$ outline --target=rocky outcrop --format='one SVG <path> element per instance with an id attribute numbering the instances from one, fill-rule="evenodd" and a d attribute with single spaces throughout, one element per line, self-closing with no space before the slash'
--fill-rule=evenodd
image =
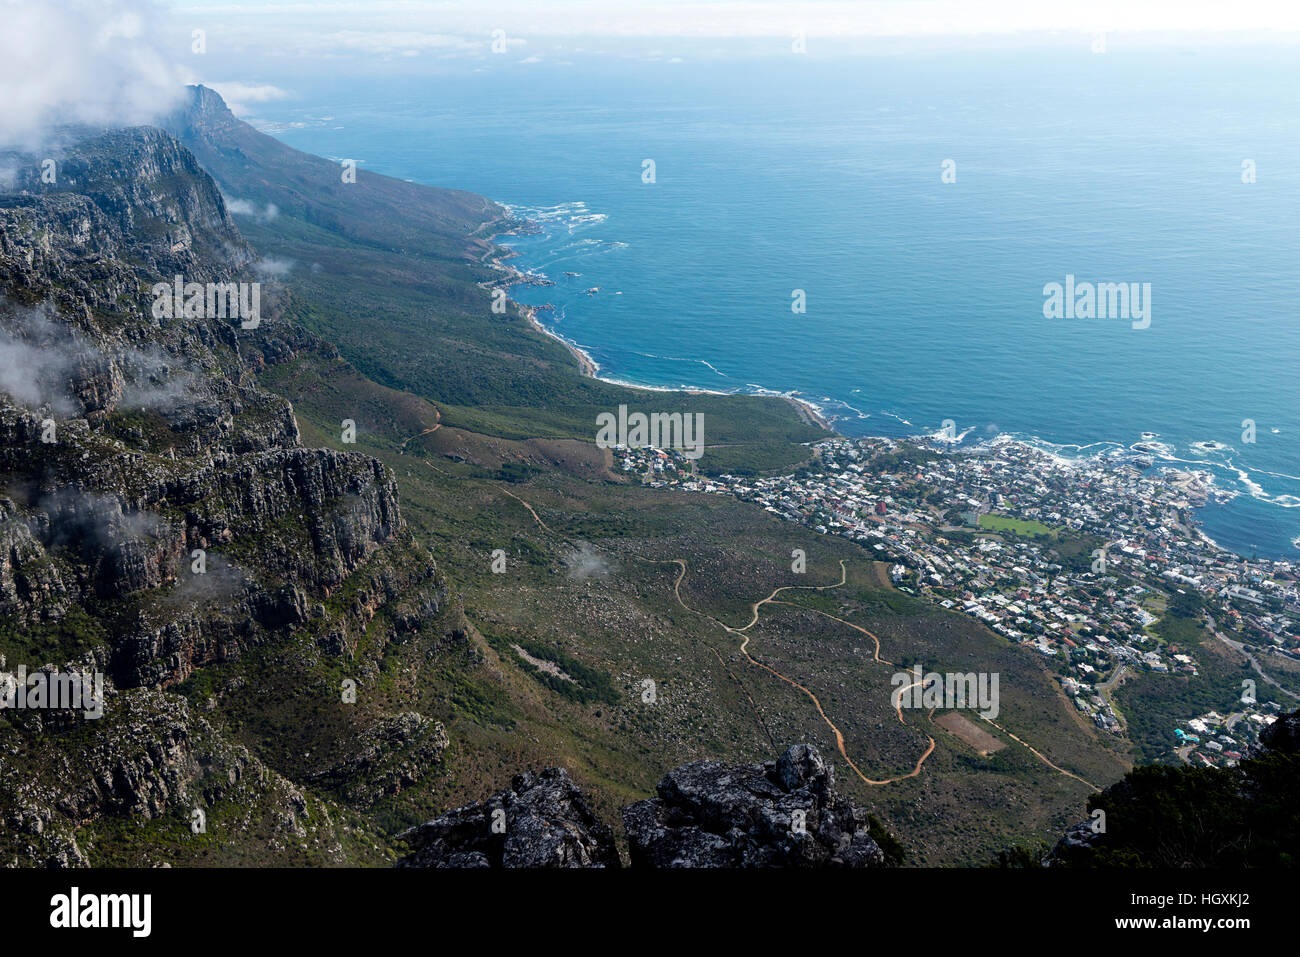
<path id="1" fill-rule="evenodd" d="M 775 761 L 739 766 L 703 760 L 671 770 L 657 786 L 658 797 L 632 804 L 623 811 L 632 868 L 857 868 L 886 866 L 886 856 L 871 834 L 871 816 L 835 793 L 833 771 L 811 745 L 793 745 Z M 594 818 L 584 798 L 563 769 L 551 768 L 515 777 L 512 787 L 482 802 L 462 807 L 398 836 L 414 849 L 398 866 L 415 867 L 593 867 L 619 865 L 609 832 Z"/>
<path id="2" fill-rule="evenodd" d="M 419 781 L 433 768 L 438 766 L 449 742 L 443 725 L 414 712 L 408 712 L 382 721 L 360 734 L 354 753 L 327 770 L 311 775 L 311 782 L 337 790 L 349 806 L 367 810 L 383 798 L 395 794 Z"/>
<path id="3" fill-rule="evenodd" d="M 461 807 L 398 836 L 415 850 L 398 864 L 404 867 L 461 868 L 547 868 L 618 867 L 619 861 L 611 832 L 598 820 L 563 768 L 548 768 L 538 773 L 529 772 L 515 776 L 510 788 L 496 794 L 485 801 Z"/>
<path id="4" fill-rule="evenodd" d="M 283 561 L 279 570 L 291 577 L 298 570 L 316 587 L 333 587 L 358 568 L 376 547 L 388 541 L 402 526 L 395 483 L 378 461 L 325 449 L 282 449 L 269 452 L 220 459 L 170 485 L 164 494 L 167 499 L 184 508 L 191 534 L 200 548 L 231 541 L 241 529 L 251 526 L 268 531 L 287 518 L 299 518 L 297 531 L 314 561 L 309 566 L 300 561 Z"/>
<path id="5" fill-rule="evenodd" d="M 698 761 L 670 771 L 657 786 L 658 797 L 630 805 L 623 813 L 632 867 L 662 868 L 840 867 L 853 868 L 884 866 L 885 856 L 869 832 L 869 815 L 835 793 L 833 771 L 812 746 L 804 744 L 791 747 L 774 762 L 733 767 L 716 761 Z"/>
<path id="6" fill-rule="evenodd" d="M 74 130 L 67 131 L 68 146 L 52 148 L 53 168 L 36 163 L 14 163 L 12 189 L 15 193 L 52 194 L 73 209 L 82 197 L 101 213 L 121 246 L 128 244 L 156 259 L 183 261 L 182 253 L 201 259 L 220 259 L 238 268 L 254 258 L 230 217 L 220 192 L 193 154 L 174 137 L 158 128 L 140 127 L 90 135 Z M 91 231 L 81 223 L 66 239 L 89 238 Z"/>
<path id="7" fill-rule="evenodd" d="M 80 610 L 108 619 L 111 675 L 119 686 L 170 687 L 207 663 L 230 659 L 307 621 L 313 607 L 337 619 L 320 627 L 322 649 L 344 655 L 385 602 L 402 595 L 404 607 L 436 614 L 444 593 L 428 556 L 416 555 L 400 513 L 394 481 L 379 462 L 354 453 L 303 448 L 289 403 L 257 387 L 251 364 L 289 355 L 314 339 L 278 320 L 285 295 L 263 295 L 263 326 L 245 331 L 235 317 L 154 314 L 150 287 L 178 276 L 200 283 L 255 279 L 246 269 L 253 259 L 213 182 L 186 148 L 160 129 L 140 128 L 91 135 L 58 150 L 55 181 L 43 182 L 35 157 L 8 159 L 16 172 L 12 190 L 0 193 L 0 354 L 8 365 L 0 386 L 0 612 L 23 626 L 59 621 Z M 356 592 L 346 608 L 328 610 L 326 600 L 346 583 Z M 381 560 L 396 542 L 401 562 Z"/>
<path id="8" fill-rule="evenodd" d="M 87 846 L 86 824 L 115 817 L 131 829 L 170 818 L 183 834 L 208 829 L 208 821 L 194 828 L 196 810 L 205 816 L 223 803 L 239 805 L 241 813 L 210 828 L 229 840 L 231 830 L 264 816 L 273 841 L 301 837 L 321 823 L 311 821 L 306 798 L 298 788 L 269 770 L 243 747 L 227 743 L 181 699 L 165 692 L 138 689 L 111 695 L 93 735 L 75 736 L 44 733 L 0 734 L 0 831 L 3 849 L 21 863 L 58 867 L 81 866 L 113 858 L 114 848 Z M 40 724 L 40 716 L 33 712 L 25 725 Z"/>
<path id="9" fill-rule="evenodd" d="M 1300 753 L 1300 711 L 1281 715 L 1260 734 L 1260 742 L 1263 748 L 1276 752 L 1295 755 Z"/>
<path id="10" fill-rule="evenodd" d="M 1085 821 L 1072 826 L 1065 832 L 1052 852 L 1044 858 L 1044 866 L 1051 866 L 1059 860 L 1078 854 L 1086 853 L 1099 843 L 1100 831 L 1090 822 Z"/>

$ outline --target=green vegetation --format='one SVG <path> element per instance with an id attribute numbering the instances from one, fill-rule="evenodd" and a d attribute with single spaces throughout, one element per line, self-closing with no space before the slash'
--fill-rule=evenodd
<path id="1" fill-rule="evenodd" d="M 627 403 L 630 411 L 697 412 L 704 415 L 707 450 L 700 467 L 708 470 L 762 471 L 786 468 L 808 456 L 800 444 L 825 437 L 827 432 L 805 422 L 793 405 L 778 398 L 639 391 L 584 376 L 574 355 L 563 344 L 533 328 L 518 309 L 505 316 L 492 313 L 490 287 L 506 277 L 489 262 L 505 252 L 485 237 L 512 225 L 501 208 L 468 193 L 420 186 L 362 171 L 355 185 L 342 185 L 335 163 L 297 151 L 244 125 L 222 123 L 215 134 L 202 125 L 179 123 L 176 131 L 228 194 L 278 206 L 279 215 L 269 222 L 241 216 L 237 225 L 260 255 L 300 263 L 289 279 L 293 294 L 286 318 L 330 341 L 361 376 L 375 385 L 437 403 L 444 425 L 508 439 L 567 438 L 594 443 L 596 415 Z"/>
<path id="2" fill-rule="evenodd" d="M 874 815 L 868 815 L 868 832 L 884 853 L 886 865 L 893 867 L 903 866 L 907 860 L 906 850 Z"/>
<path id="3" fill-rule="evenodd" d="M 991 513 L 984 513 L 979 516 L 979 527 L 996 531 L 1007 531 L 1023 537 L 1031 537 L 1056 538 L 1058 533 L 1057 529 L 1037 521 L 1020 519 Z"/>
<path id="4" fill-rule="evenodd" d="M 6 663 L 4 667 L 11 670 L 22 664 L 32 670 L 52 661 L 78 658 L 91 651 L 108 648 L 108 632 L 102 618 L 89 614 L 81 606 L 73 605 L 58 621 L 29 624 L 10 620 L 0 621 L 0 656 Z"/>
<path id="5" fill-rule="evenodd" d="M 496 476 L 500 480 L 513 483 L 524 482 L 541 471 L 535 467 L 520 462 L 507 462 L 497 471 Z"/>
<path id="6" fill-rule="evenodd" d="M 1147 762 L 1176 760 L 1172 753 L 1176 743 L 1173 731 L 1189 718 L 1214 710 L 1226 715 L 1240 702 L 1244 680 L 1257 678 L 1246 661 L 1215 639 L 1194 615 L 1199 611 L 1199 602 L 1194 595 L 1187 597 L 1175 595 L 1166 610 L 1166 616 L 1153 626 L 1156 636 L 1167 645 L 1175 645 L 1194 655 L 1199 667 L 1197 677 L 1139 672 L 1117 689 L 1114 695 L 1127 720 L 1129 736 L 1140 759 Z M 1284 703 L 1267 684 L 1259 681 L 1257 696 L 1261 703 L 1271 700 Z"/>
<path id="7" fill-rule="evenodd" d="M 1097 868 L 1295 868 L 1300 840 L 1300 807 L 1293 798 L 1300 788 L 1300 754 L 1270 750 L 1233 768 L 1145 766 L 1134 769 L 1121 783 L 1090 800 L 1088 810 L 1103 809 L 1108 828 L 1090 847 L 1063 852 L 1061 862 L 1067 866 Z"/>
<path id="8" fill-rule="evenodd" d="M 553 674 L 529 663 L 527 672 L 548 688 L 577 703 L 603 702 L 607 704 L 618 704 L 622 697 L 606 674 L 585 664 L 564 652 L 528 638 L 520 637 L 510 639 L 484 633 L 493 648 L 507 655 L 517 654 L 512 646 L 517 645 L 535 659 L 554 664 L 563 674 Z"/>

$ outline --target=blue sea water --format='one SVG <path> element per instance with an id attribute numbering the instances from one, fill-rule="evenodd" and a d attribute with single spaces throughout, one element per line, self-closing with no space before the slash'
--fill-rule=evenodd
<path id="1" fill-rule="evenodd" d="M 295 147 L 417 182 L 471 189 L 541 222 L 543 232 L 511 240 L 518 268 L 545 273 L 556 286 L 515 289 L 520 300 L 555 307 L 540 316 L 556 333 L 586 349 L 606 377 L 643 385 L 796 393 L 824 410 L 845 434 L 932 434 L 949 418 L 970 443 L 1009 433 L 1079 456 L 1146 442 L 1160 461 L 1207 469 L 1235 498 L 1202 511 L 1206 534 L 1239 553 L 1300 558 L 1293 541 L 1300 533 L 1300 123 L 1300 65 L 1287 49 L 1153 47 L 948 52 L 821 60 L 796 56 L 679 64 L 609 59 L 432 74 L 417 72 L 293 85 L 295 98 L 259 107 L 258 123 Z M 1122 319 L 1044 319 L 1044 286 L 1069 274 L 1081 281 L 1150 283 L 1151 323 L 1143 330 Z M 791 310 L 793 290 L 806 292 L 807 313 Z M 1256 182 L 1242 182 L 1243 161 L 1254 160 Z M 955 163 L 956 182 L 942 182 L 944 160 Z M 641 179 L 646 158 L 655 161 L 655 183 Z M 1255 423 L 1255 442 L 1242 441 L 1247 419 Z"/>

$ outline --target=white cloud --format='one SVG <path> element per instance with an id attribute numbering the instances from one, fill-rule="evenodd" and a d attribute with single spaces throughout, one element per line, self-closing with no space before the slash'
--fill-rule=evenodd
<path id="1" fill-rule="evenodd" d="M 282 278 L 290 272 L 294 264 L 293 260 L 273 258 L 263 258 L 254 264 L 254 268 L 260 277 L 276 279 Z"/>
<path id="2" fill-rule="evenodd" d="M 35 149 L 50 126 L 61 123 L 124 125 L 147 123 L 177 106 L 183 93 L 182 72 L 175 58 L 157 41 L 156 9 L 138 0 L 0 0 L 0 144 Z"/>
<path id="3" fill-rule="evenodd" d="M 263 208 L 253 201 L 237 198 L 225 197 L 225 202 L 228 212 L 232 215 L 251 216 L 261 221 L 267 221 L 275 219 L 279 212 L 278 208 L 274 203 L 269 203 Z"/>
<path id="4" fill-rule="evenodd" d="M 304 33 L 298 40 L 298 46 L 340 52 L 356 52 L 368 54 L 405 54 L 409 51 L 435 51 L 458 50 L 476 47 L 479 42 L 467 38 L 438 33 L 388 30 L 374 31 L 347 29 L 327 33 L 313 32 Z"/>
<path id="5" fill-rule="evenodd" d="M 235 81 L 208 81 L 204 84 L 213 89 L 222 96 L 233 113 L 238 116 L 246 116 L 250 111 L 250 105 L 264 103 L 284 99 L 289 95 L 287 91 L 275 86 L 267 84 L 253 85 Z"/>
<path id="6" fill-rule="evenodd" d="M 718 39 L 787 38 L 798 28 L 811 38 L 924 37 L 993 35 L 1078 31 L 1222 33 L 1300 31 L 1300 5 L 1285 1 L 1230 4 L 1217 0 L 883 0 L 804 0 L 795 3 L 770 0 L 620 0 L 616 3 L 594 3 L 589 0 L 324 0 L 317 2 L 275 2 L 179 0 L 177 5 L 195 17 L 260 23 L 294 31 L 293 43 L 300 48 L 333 44 L 343 48 L 416 49 L 418 44 L 397 42 L 396 36 L 420 36 L 422 31 L 464 44 L 487 45 L 492 30 L 503 29 L 509 37 L 706 38 Z M 325 29 L 330 24 L 339 32 L 302 36 L 303 28 Z"/>

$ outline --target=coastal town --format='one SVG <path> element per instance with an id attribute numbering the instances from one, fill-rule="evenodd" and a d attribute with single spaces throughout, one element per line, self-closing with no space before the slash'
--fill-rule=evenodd
<path id="1" fill-rule="evenodd" d="M 1276 683 L 1265 666 L 1269 661 L 1300 664 L 1300 565 L 1292 561 L 1244 558 L 1223 550 L 1198 530 L 1194 512 L 1219 495 L 1207 473 L 1158 466 L 1139 451 L 1086 460 L 1068 460 L 1017 441 L 1001 440 L 974 450 L 953 450 L 939 439 L 839 438 L 816 443 L 810 463 L 788 476 L 701 475 L 694 461 L 671 449 L 617 447 L 614 457 L 624 470 L 650 486 L 736 496 L 788 521 L 855 541 L 888 566 L 895 588 L 979 620 L 995 632 L 1050 660 L 1067 696 L 1101 731 L 1123 735 L 1126 722 L 1111 693 L 1126 677 L 1142 672 L 1195 677 L 1200 667 L 1188 630 L 1162 627 L 1162 621 L 1175 616 L 1234 648 L 1251 662 L 1253 679 L 1215 711 L 1189 715 L 1168 731 L 1169 757 L 1207 765 L 1235 765 L 1294 692 Z M 1259 702 L 1251 686 L 1256 682 L 1275 699 Z"/>

